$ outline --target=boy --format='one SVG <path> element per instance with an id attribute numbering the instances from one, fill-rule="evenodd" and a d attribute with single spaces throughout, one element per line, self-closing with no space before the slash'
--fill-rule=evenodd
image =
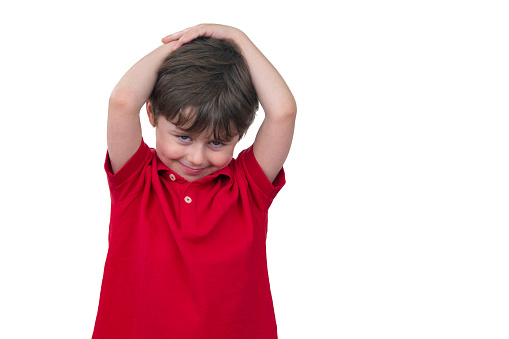
<path id="1" fill-rule="evenodd" d="M 199 25 L 163 38 L 163 44 L 138 62 L 123 76 L 111 94 L 108 115 L 108 153 L 105 164 L 112 201 L 108 253 L 105 266 L 98 312 L 93 339 L 136 338 L 278 338 L 268 278 L 265 247 L 268 207 L 285 182 L 282 167 L 290 149 L 296 114 L 296 106 L 293 96 L 281 76 L 243 32 L 231 27 L 219 25 Z M 252 146 L 232 160 L 234 148 L 253 120 L 259 101 L 264 109 L 265 117 Z M 156 132 L 156 149 L 152 150 L 143 142 L 139 114 L 144 103 L 150 121 Z"/>

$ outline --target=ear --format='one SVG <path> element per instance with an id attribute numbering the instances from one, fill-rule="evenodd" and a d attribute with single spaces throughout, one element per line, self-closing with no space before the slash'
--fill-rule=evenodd
<path id="1" fill-rule="evenodd" d="M 150 124 L 154 127 L 156 126 L 155 121 L 153 109 L 152 105 L 150 101 L 151 100 L 147 100 L 145 104 Z"/>

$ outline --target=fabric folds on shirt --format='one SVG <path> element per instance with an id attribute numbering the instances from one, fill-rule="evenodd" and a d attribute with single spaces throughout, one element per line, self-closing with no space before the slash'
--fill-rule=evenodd
<path id="1" fill-rule="evenodd" d="M 225 168 L 198 181 L 188 182 L 163 164 L 154 151 L 142 141 L 139 149 L 117 173 L 113 174 L 107 155 L 105 163 L 111 197 L 111 217 L 109 229 L 109 245 L 93 339 L 166 338 L 200 339 L 209 338 L 265 338 L 278 338 L 267 269 L 266 252 L 267 218 L 268 210 L 274 198 L 286 182 L 283 169 L 273 183 L 269 182 L 256 160 L 251 147 L 244 151 Z"/>

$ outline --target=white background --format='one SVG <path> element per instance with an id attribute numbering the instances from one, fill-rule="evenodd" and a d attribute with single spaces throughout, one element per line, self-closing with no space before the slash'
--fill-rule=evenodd
<path id="1" fill-rule="evenodd" d="M 1 153 L 0 274 L 0 338 L 90 338 L 93 330 L 106 251 L 109 216 L 109 193 L 103 166 L 106 149 L 106 125 L 107 103 L 111 89 L 130 66 L 158 45 L 161 37 L 204 21 L 237 26 L 247 33 L 283 75 L 297 99 L 299 111 L 293 148 L 286 164 L 287 184 L 272 205 L 269 219 L 268 262 L 280 338 L 509 338 L 509 179 L 509 95 L 509 12 L 502 1 L 338 1 L 225 1 L 34 1 L 3 1 L 0 10 Z M 251 143 L 264 113 L 260 110 L 258 119 L 239 149 Z M 145 140 L 153 147 L 153 131 L 142 114 Z"/>

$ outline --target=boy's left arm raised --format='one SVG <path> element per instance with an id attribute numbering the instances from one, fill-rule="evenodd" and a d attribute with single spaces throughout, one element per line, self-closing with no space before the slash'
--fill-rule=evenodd
<path id="1" fill-rule="evenodd" d="M 295 100 L 290 90 L 282 77 L 276 69 L 243 32 L 235 28 L 227 26 L 206 24 L 195 26 L 163 38 L 163 43 L 174 42 L 173 50 L 199 36 L 208 36 L 221 39 L 230 39 L 237 43 L 249 67 L 252 81 L 265 114 L 264 120 L 257 134 L 253 147 L 253 151 L 258 162 L 268 179 L 272 182 L 280 171 L 289 153 L 293 137 L 297 109 Z"/>
<path id="2" fill-rule="evenodd" d="M 259 99 L 265 113 L 265 117 L 258 131 L 253 147 L 254 154 L 260 166 L 269 180 L 272 182 L 280 171 L 289 153 L 293 137 L 297 110 L 296 103 L 293 95 L 282 77 L 276 69 L 252 42 L 242 33 L 237 42 L 241 48 L 250 70 L 251 77 Z"/>

